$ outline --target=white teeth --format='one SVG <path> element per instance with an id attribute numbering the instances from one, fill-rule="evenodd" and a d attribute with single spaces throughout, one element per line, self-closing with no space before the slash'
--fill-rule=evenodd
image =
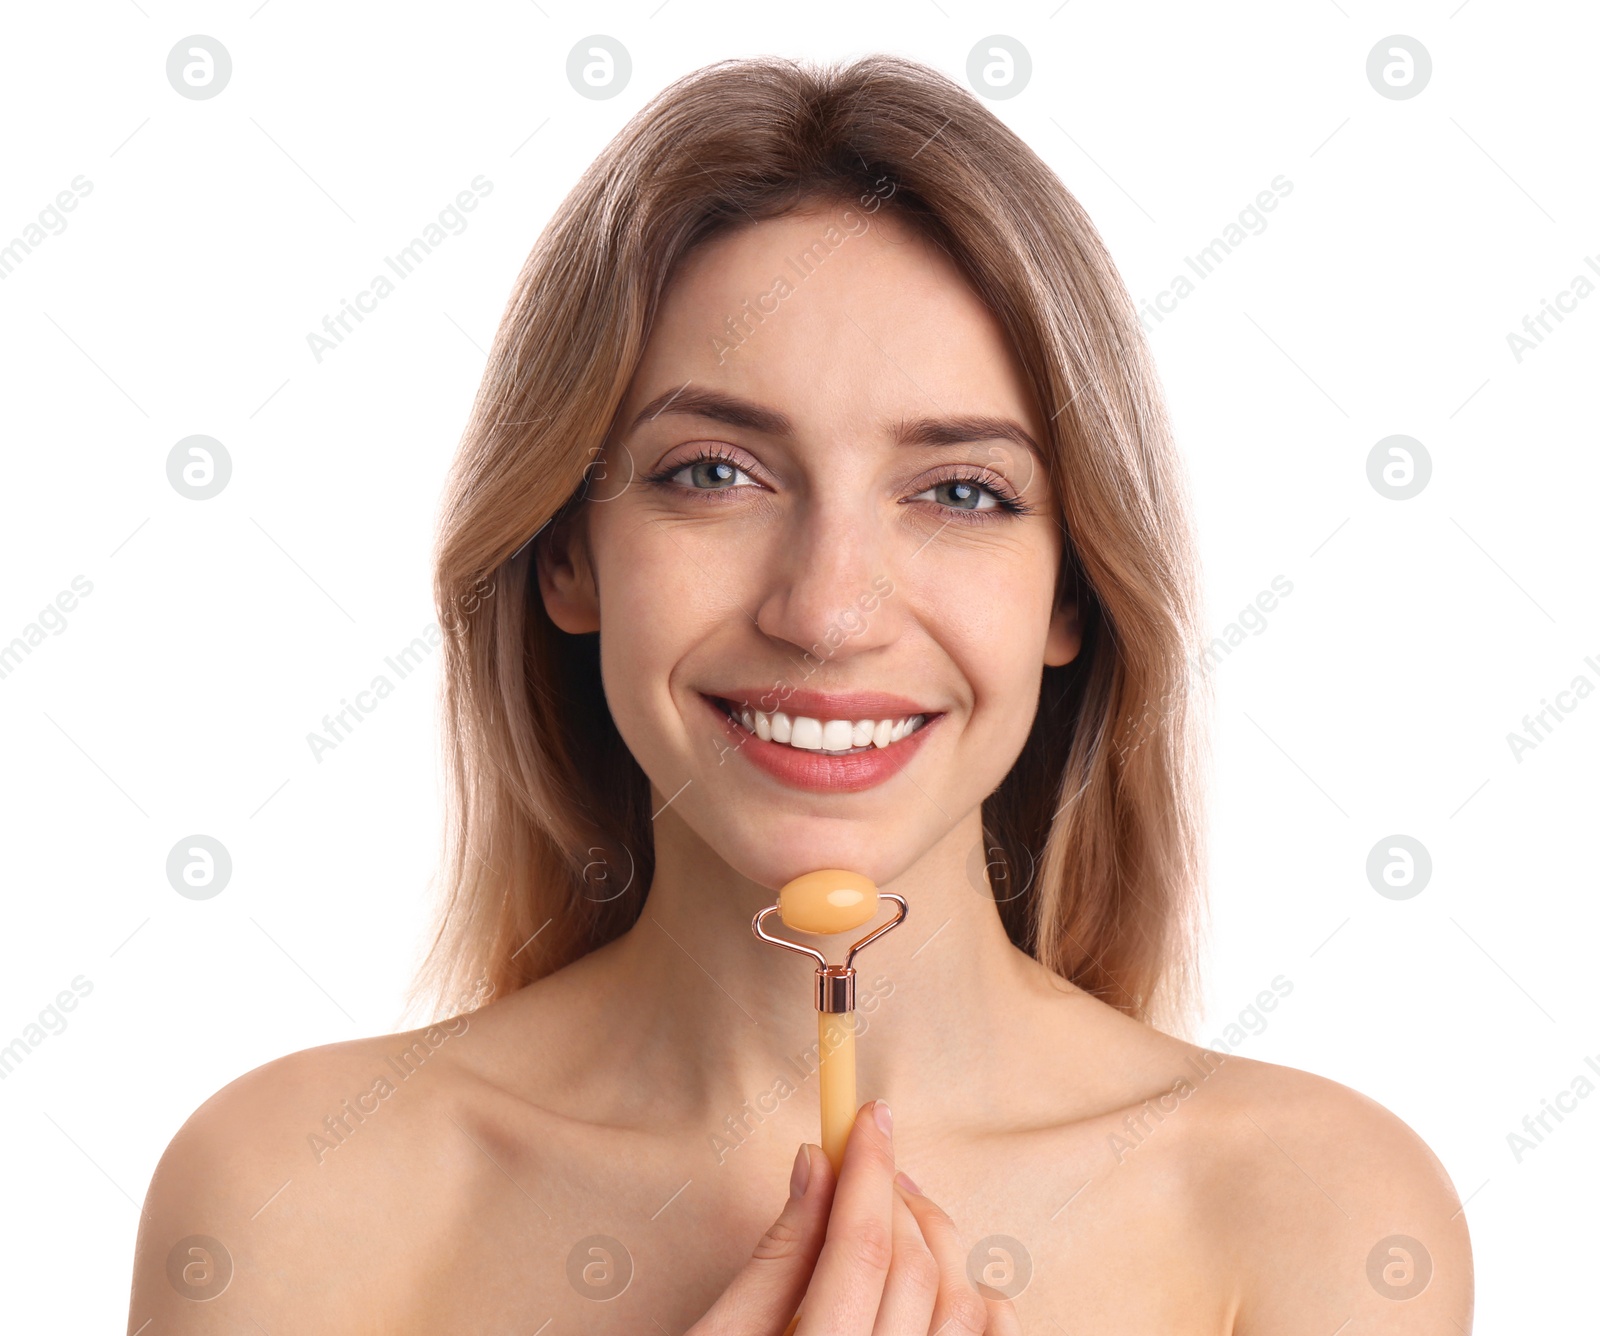
<path id="1" fill-rule="evenodd" d="M 816 719 L 804 716 L 798 716 L 793 720 L 789 744 L 794 747 L 809 750 L 820 750 L 822 746 L 822 722 Z"/>
<path id="2" fill-rule="evenodd" d="M 804 716 L 791 716 L 780 711 L 767 714 L 747 707 L 729 705 L 729 709 L 740 724 L 760 739 L 807 750 L 838 754 L 862 750 L 870 746 L 881 749 L 906 738 L 927 720 L 925 715 L 875 720 L 825 720 Z"/>
<path id="3" fill-rule="evenodd" d="M 820 746 L 822 750 L 837 751 L 849 750 L 853 745 L 853 723 L 845 720 L 828 720 L 822 725 Z"/>

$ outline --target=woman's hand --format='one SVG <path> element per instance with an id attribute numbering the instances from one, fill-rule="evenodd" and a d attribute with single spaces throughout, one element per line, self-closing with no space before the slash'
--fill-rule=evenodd
<path id="1" fill-rule="evenodd" d="M 965 1250 L 949 1216 L 924 1195 L 906 1175 L 896 1173 L 888 1107 L 878 1100 L 862 1107 L 851 1130 L 837 1182 L 821 1148 L 805 1144 L 797 1157 L 788 1203 L 757 1246 L 751 1260 L 687 1336 L 778 1336 L 791 1330 L 790 1319 L 800 1310 L 795 1336 L 958 1336 L 962 1333 L 1020 1336 L 1021 1327 L 1010 1301 L 984 1299 L 967 1278 Z"/>

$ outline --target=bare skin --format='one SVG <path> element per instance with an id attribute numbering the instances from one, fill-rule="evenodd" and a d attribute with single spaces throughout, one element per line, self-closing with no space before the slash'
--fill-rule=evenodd
<path id="1" fill-rule="evenodd" d="M 854 234 L 836 212 L 809 211 L 723 235 L 692 256 L 667 293 L 582 529 L 553 541 L 539 571 L 546 609 L 566 632 L 600 631 L 605 688 L 621 733 L 652 781 L 656 864 L 643 916 L 631 932 L 554 975 L 441 1028 L 308 1050 L 258 1069 L 218 1093 L 178 1133 L 151 1182 L 128 1331 L 364 1332 L 781 1332 L 787 1320 L 726 1316 L 774 1270 L 774 1218 L 818 1209 L 841 1242 L 809 1278 L 802 1332 L 1041 1331 L 1081 1333 L 1470 1332 L 1473 1275 L 1464 1216 L 1447 1175 L 1420 1138 L 1376 1103 L 1321 1077 L 1199 1049 L 1136 1021 L 1052 975 L 1007 940 L 983 871 L 979 804 L 1007 773 L 1031 725 L 1042 666 L 1072 662 L 1081 646 L 1075 609 L 1054 602 L 1061 538 L 1042 467 L 1025 446 L 990 435 L 938 445 L 897 443 L 895 423 L 955 415 L 1009 418 L 1043 441 L 1044 422 L 999 327 L 943 255 L 882 215 Z M 838 1186 L 822 1171 L 820 1206 L 784 1207 L 797 1146 L 817 1140 L 816 1083 L 801 1058 L 816 1042 L 807 962 L 754 940 L 748 920 L 778 885 L 813 867 L 853 867 L 911 901 L 908 921 L 860 956 L 860 1090 L 893 1108 L 893 1142 L 858 1124 Z M 941 715 L 903 772 L 858 794 L 798 791 L 749 763 L 701 694 L 784 679 L 815 644 L 830 645 L 805 687 L 902 693 Z M 832 221 L 845 239 L 733 349 L 711 339 Z M 717 390 L 785 415 L 787 432 L 665 409 L 634 427 L 639 409 L 676 389 Z M 229 1288 L 205 1301 L 206 1264 L 170 1283 L 168 1254 L 190 1235 L 219 1240 L 233 1260 Z M 951 468 L 1033 505 L 1030 514 L 952 518 L 976 493 L 950 486 Z M 893 585 L 864 619 L 844 615 L 880 575 Z M 823 1243 L 780 1228 L 804 1270 Z M 870 1245 L 873 1219 L 895 1239 L 895 1266 Z M 969 1303 L 974 1275 L 1014 1301 Z M 733 466 L 716 475 L 693 462 L 708 443 Z M 987 1242 L 966 1276 L 944 1263 Z M 818 1316 L 848 1292 L 851 1316 Z M 892 1184 L 898 1166 L 926 1196 Z"/>

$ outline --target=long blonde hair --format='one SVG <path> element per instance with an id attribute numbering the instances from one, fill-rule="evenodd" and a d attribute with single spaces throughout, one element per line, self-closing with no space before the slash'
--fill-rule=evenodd
<path id="1" fill-rule="evenodd" d="M 1085 640 L 1074 663 L 1044 670 L 1036 721 L 1013 770 L 983 805 L 985 862 L 1010 939 L 1054 971 L 1124 1012 L 1181 1034 L 1192 1019 L 1203 895 L 1203 682 L 1191 669 L 1200 626 L 1198 580 L 1185 488 L 1142 329 L 1126 289 L 1086 213 L 1047 166 L 972 94 L 943 74 L 907 60 L 877 55 L 826 69 L 774 57 L 718 62 L 676 81 L 636 114 L 587 170 L 538 239 L 517 279 L 447 484 L 437 539 L 434 591 L 443 635 L 444 748 L 449 791 L 439 926 L 413 995 L 440 1003 L 484 982 L 500 996 L 548 974 L 626 931 L 638 918 L 654 867 L 648 781 L 616 730 L 602 692 L 596 634 L 569 636 L 550 623 L 539 592 L 533 553 L 550 528 L 576 513 L 640 358 L 664 287 L 686 252 L 716 232 L 820 202 L 884 200 L 950 255 L 1008 332 L 1049 424 L 1044 448 L 1066 532 L 1060 593 L 1078 600 Z"/>

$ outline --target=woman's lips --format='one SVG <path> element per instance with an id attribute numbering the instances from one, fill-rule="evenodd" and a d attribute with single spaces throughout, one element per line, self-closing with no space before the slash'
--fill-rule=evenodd
<path id="1" fill-rule="evenodd" d="M 728 764 L 732 752 L 785 785 L 817 792 L 855 792 L 872 788 L 897 774 L 919 749 L 924 738 L 944 716 L 930 713 L 923 725 L 910 735 L 885 747 L 847 753 L 832 753 L 802 749 L 761 739 L 729 715 L 721 702 L 702 694 L 701 698 L 712 713 L 727 747 L 719 759 Z"/>

